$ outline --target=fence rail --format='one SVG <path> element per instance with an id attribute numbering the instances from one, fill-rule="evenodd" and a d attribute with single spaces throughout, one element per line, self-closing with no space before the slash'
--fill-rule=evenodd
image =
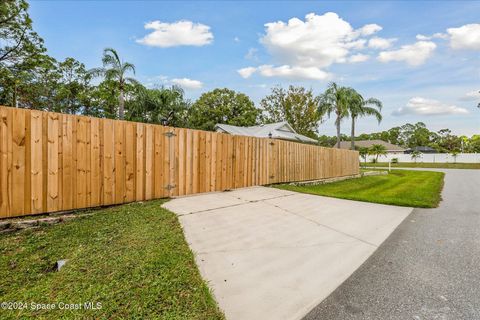
<path id="1" fill-rule="evenodd" d="M 92 207 L 174 196 L 285 182 L 310 180 L 358 174 L 359 169 L 358 153 L 354 151 L 325 148 L 285 141 L 241 136 L 148 124 L 12 108 L 0 107 L 0 218 Z"/>

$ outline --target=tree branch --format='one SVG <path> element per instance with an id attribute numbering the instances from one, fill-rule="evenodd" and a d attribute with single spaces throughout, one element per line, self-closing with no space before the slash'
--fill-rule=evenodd
<path id="1" fill-rule="evenodd" d="M 18 49 L 23 41 L 25 37 L 26 32 L 26 28 L 25 28 L 17 44 L 9 50 L 3 54 L 0 58 L 0 62 L 7 59 L 7 56 Z"/>
<path id="2" fill-rule="evenodd" d="M 21 11 L 21 9 L 18 9 L 17 11 L 10 16 L 2 20 L 0 20 L 0 25 L 6 23 L 11 20 L 18 15 Z"/>

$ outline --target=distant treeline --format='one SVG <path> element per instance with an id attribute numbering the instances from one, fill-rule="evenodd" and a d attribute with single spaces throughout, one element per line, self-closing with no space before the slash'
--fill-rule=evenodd
<path id="1" fill-rule="evenodd" d="M 207 130 L 213 130 L 216 123 L 245 126 L 282 121 L 287 121 L 299 133 L 319 140 L 320 145 L 333 146 L 342 140 L 361 139 L 379 139 L 406 147 L 430 146 L 441 152 L 450 152 L 456 150 L 470 152 L 480 152 L 480 140 L 478 135 L 470 138 L 453 136 L 448 128 L 433 133 L 422 123 L 408 124 L 378 133 L 355 135 L 355 123 L 358 118 L 370 116 L 381 122 L 382 103 L 376 98 L 364 98 L 352 88 L 339 86 L 335 83 L 330 83 L 325 91 L 317 95 L 312 90 L 297 86 L 290 86 L 286 88 L 276 87 L 256 106 L 246 94 L 225 88 L 218 88 L 202 94 L 196 101 L 186 99 L 182 88 L 177 86 L 165 86 L 147 87 L 134 78 L 135 64 L 123 61 L 116 50 L 108 47 L 99 59 L 99 68 L 89 69 L 82 63 L 73 58 L 58 61 L 49 55 L 42 39 L 32 28 L 32 22 L 28 13 L 28 3 L 24 0 L 5 0 L 0 3 L 0 105 L 109 118 L 122 119 L 150 123 L 156 123 Z M 337 133 L 336 137 L 318 136 L 318 126 L 329 116 L 334 117 Z M 340 125 L 346 118 L 350 119 L 350 136 L 341 135 Z"/>

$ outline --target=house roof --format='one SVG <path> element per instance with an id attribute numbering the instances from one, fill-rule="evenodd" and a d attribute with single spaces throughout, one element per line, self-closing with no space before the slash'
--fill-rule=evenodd
<path id="1" fill-rule="evenodd" d="M 218 124 L 214 127 L 216 131 L 236 135 L 250 136 L 262 138 L 268 138 L 271 132 L 271 138 L 287 140 L 300 142 L 313 143 L 317 143 L 316 140 L 297 133 L 295 131 L 287 122 L 279 122 L 277 123 L 266 124 L 255 126 L 244 127 L 222 124 Z"/>
<path id="2" fill-rule="evenodd" d="M 437 151 L 437 150 L 431 147 L 427 146 L 416 146 L 418 147 L 414 147 L 407 150 L 408 151 L 410 152 L 417 151 L 424 153 L 436 153 Z"/>
<path id="3" fill-rule="evenodd" d="M 381 140 L 358 140 L 360 141 L 355 141 L 355 146 L 358 147 L 364 147 L 368 148 L 375 144 L 384 145 L 388 152 L 389 151 L 403 152 L 405 149 L 397 145 L 392 144 Z M 351 145 L 351 141 L 341 141 L 340 144 L 340 148 L 345 149 L 350 149 Z"/>

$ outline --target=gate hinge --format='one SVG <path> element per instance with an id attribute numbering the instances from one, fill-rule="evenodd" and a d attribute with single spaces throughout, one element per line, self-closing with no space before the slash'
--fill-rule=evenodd
<path id="1" fill-rule="evenodd" d="M 177 185 L 173 185 L 169 184 L 165 187 L 165 189 L 170 190 L 174 189 L 176 186 Z"/>
<path id="2" fill-rule="evenodd" d="M 170 132 L 165 132 L 164 135 L 165 136 L 169 138 L 176 136 L 176 134 L 172 131 L 168 131 Z"/>
<path id="3" fill-rule="evenodd" d="M 268 143 L 271 145 L 272 145 L 276 144 L 273 142 Z"/>

